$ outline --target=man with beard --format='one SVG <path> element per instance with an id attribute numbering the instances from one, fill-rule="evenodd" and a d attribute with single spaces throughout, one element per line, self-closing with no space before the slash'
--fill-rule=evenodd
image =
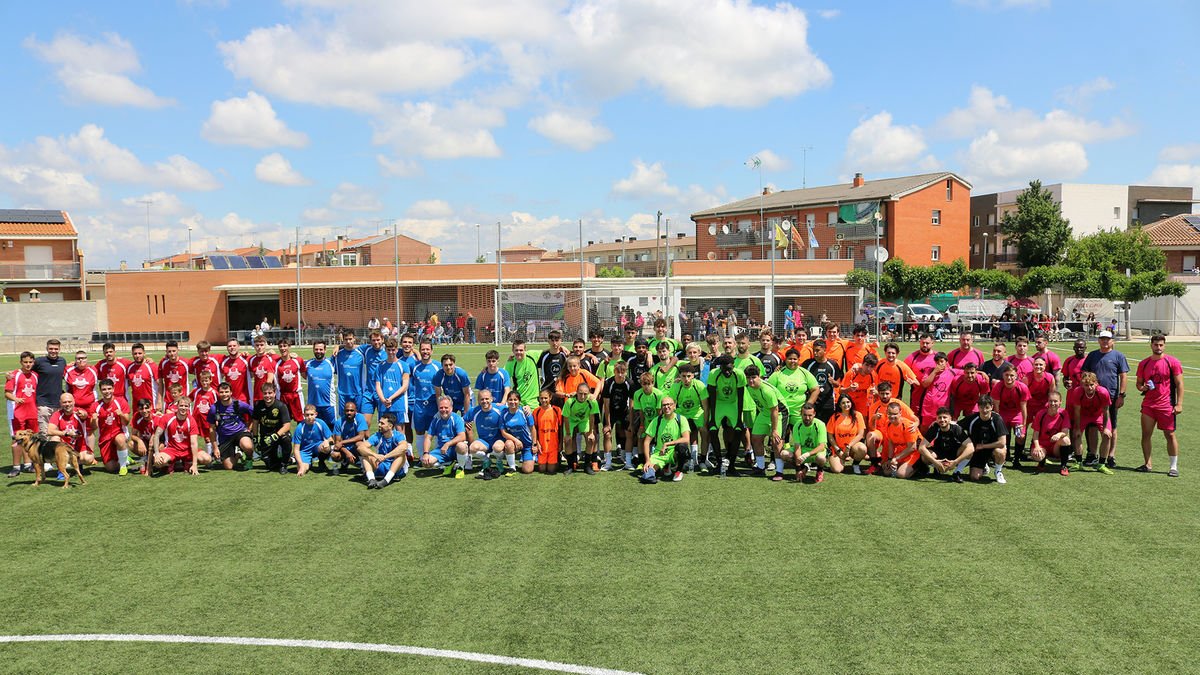
<path id="1" fill-rule="evenodd" d="M 932 349 L 933 337 L 927 333 L 922 333 L 918 339 L 918 349 L 906 357 L 904 361 L 914 373 L 919 381 L 923 381 L 936 366 L 936 356 Z M 912 387 L 910 398 L 910 407 L 919 411 L 924 391 L 924 384 L 917 384 Z"/>
<path id="2" fill-rule="evenodd" d="M 961 371 L 967 363 L 974 363 L 977 367 L 982 366 L 985 360 L 984 356 L 981 351 L 973 347 L 974 335 L 970 329 L 964 329 L 959 336 L 959 347 L 952 350 L 947 354 L 947 359 L 948 363 L 951 367 Z"/>

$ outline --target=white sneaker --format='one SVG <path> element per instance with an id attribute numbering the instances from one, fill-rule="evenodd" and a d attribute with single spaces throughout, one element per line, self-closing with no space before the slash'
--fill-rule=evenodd
<path id="1" fill-rule="evenodd" d="M 861 475 L 862 471 L 860 466 L 856 464 L 852 466 L 852 470 L 855 475 Z"/>
<path id="2" fill-rule="evenodd" d="M 1000 470 L 995 470 L 995 479 L 996 483 L 1002 485 L 1007 483 L 1006 479 L 1003 472 Z"/>

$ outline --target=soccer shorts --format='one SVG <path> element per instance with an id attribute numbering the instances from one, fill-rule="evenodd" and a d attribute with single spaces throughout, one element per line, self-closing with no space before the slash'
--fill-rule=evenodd
<path id="1" fill-rule="evenodd" d="M 184 461 L 190 464 L 190 462 L 192 455 L 190 450 L 177 450 L 170 447 L 162 447 L 161 452 L 167 455 L 173 461 Z"/>
<path id="2" fill-rule="evenodd" d="M 448 450 L 444 452 L 438 448 L 428 453 L 439 465 L 446 466 L 454 462 L 456 457 L 456 452 L 453 450 Z"/>
<path id="3" fill-rule="evenodd" d="M 537 463 L 543 465 L 557 465 L 559 461 L 559 447 L 557 443 L 549 445 L 543 443 L 539 445 L 540 449 L 537 458 Z"/>
<path id="4" fill-rule="evenodd" d="M 302 447 L 299 454 L 301 463 L 311 464 L 314 458 L 319 456 L 319 445 L 315 446 L 311 446 L 307 448 Z"/>
<path id="5" fill-rule="evenodd" d="M 969 466 L 974 469 L 982 469 L 986 468 L 987 464 L 993 460 L 993 449 L 980 449 L 976 448 L 969 461 Z"/>
<path id="6" fill-rule="evenodd" d="M 234 459 L 239 448 L 240 444 L 242 438 L 252 438 L 248 432 L 244 431 L 225 438 L 218 436 L 219 442 L 219 451 L 222 459 Z"/>
<path id="7" fill-rule="evenodd" d="M 1118 408 L 1116 404 L 1118 399 L 1116 395 L 1112 395 L 1112 402 L 1109 408 L 1109 419 L 1110 429 L 1116 429 L 1118 417 Z"/>
<path id="8" fill-rule="evenodd" d="M 317 406 L 317 418 L 323 421 L 332 429 L 336 427 L 336 421 L 337 421 L 335 409 L 331 406 Z"/>
<path id="9" fill-rule="evenodd" d="M 737 419 L 737 411 L 735 405 L 722 405 L 718 404 L 714 409 L 713 419 L 709 423 L 711 428 L 729 427 L 730 428 L 741 427 L 741 420 Z"/>
<path id="10" fill-rule="evenodd" d="M 281 392 L 280 399 L 286 406 L 293 421 L 303 420 L 303 406 L 301 397 L 299 392 Z"/>
<path id="11" fill-rule="evenodd" d="M 772 431 L 770 411 L 764 411 L 754 417 L 751 434 L 758 436 L 765 436 L 773 432 L 780 433 L 782 428 L 782 420 L 777 420 Z"/>
<path id="12" fill-rule="evenodd" d="M 377 471 L 385 473 L 390 470 L 396 458 L 392 458 L 380 462 L 377 468 Z"/>
<path id="13" fill-rule="evenodd" d="M 1052 438 L 1053 434 L 1038 434 L 1038 443 L 1047 454 L 1047 456 L 1056 457 L 1059 451 Z M 1071 452 L 1069 443 L 1066 452 Z M 1067 440 L 1070 441 L 1070 436 L 1068 432 Z"/>
<path id="14" fill-rule="evenodd" d="M 22 430 L 29 430 L 34 432 L 38 432 L 38 420 L 35 418 L 25 419 L 15 418 L 15 417 L 11 420 L 12 432 L 14 434 Z"/>
<path id="15" fill-rule="evenodd" d="M 1090 427 L 1095 427 L 1101 431 L 1110 430 L 1113 428 L 1111 424 L 1111 416 L 1107 421 L 1100 417 L 1088 419 L 1080 419 L 1080 430 L 1085 431 Z"/>
<path id="16" fill-rule="evenodd" d="M 435 404 L 431 401 L 421 404 L 414 404 L 411 409 L 412 422 L 414 433 L 419 434 L 425 434 L 437 412 Z"/>
<path id="17" fill-rule="evenodd" d="M 582 425 L 578 426 L 567 424 L 566 426 L 566 430 L 568 437 L 573 437 L 577 435 L 586 435 L 590 430 L 589 425 Z"/>
<path id="18" fill-rule="evenodd" d="M 107 463 L 117 461 L 117 450 L 115 441 L 118 434 L 98 440 L 97 445 L 102 462 Z"/>
<path id="19" fill-rule="evenodd" d="M 649 460 L 651 466 L 657 469 L 675 465 L 675 448 L 679 446 L 672 446 L 672 449 L 662 453 L 656 451 L 651 453 Z"/>
<path id="20" fill-rule="evenodd" d="M 377 398 L 373 395 L 364 395 L 359 398 L 358 412 L 364 415 L 370 415 L 375 413 L 378 406 Z"/>
<path id="21" fill-rule="evenodd" d="M 1159 430 L 1166 432 L 1172 432 L 1176 430 L 1176 416 L 1173 410 L 1150 409 L 1142 408 L 1142 415 L 1153 419 Z"/>

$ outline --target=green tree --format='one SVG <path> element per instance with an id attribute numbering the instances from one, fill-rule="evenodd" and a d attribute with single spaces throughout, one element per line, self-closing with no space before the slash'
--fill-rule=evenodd
<path id="1" fill-rule="evenodd" d="M 1138 302 L 1150 297 L 1169 296 L 1181 297 L 1187 290 L 1183 284 L 1168 281 L 1165 253 L 1153 246 L 1148 235 L 1139 228 L 1104 231 L 1083 237 L 1073 242 L 1067 252 L 1065 265 L 1073 275 L 1065 286 L 1068 290 L 1089 297 L 1098 297 L 1116 301 Z"/>
<path id="2" fill-rule="evenodd" d="M 1070 222 L 1062 217 L 1061 206 L 1054 201 L 1050 192 L 1043 189 L 1040 181 L 1035 180 L 1016 198 L 1017 209 L 1005 215 L 1000 224 L 1000 228 L 1007 241 L 1016 247 L 1019 267 L 1030 268 L 1057 265 L 1071 241 Z"/>
<path id="3" fill-rule="evenodd" d="M 487 262 L 486 257 L 485 255 L 480 255 L 475 259 L 475 263 L 480 264 L 485 263 Z"/>
<path id="4" fill-rule="evenodd" d="M 596 275 L 599 278 L 624 278 L 634 276 L 634 273 L 622 267 L 613 266 L 611 267 L 602 267 L 597 270 Z"/>
<path id="5" fill-rule="evenodd" d="M 436 264 L 438 261 L 438 257 L 436 252 L 432 252 L 429 256 L 427 260 L 427 264 Z"/>
<path id="6" fill-rule="evenodd" d="M 882 274 L 879 278 L 880 297 L 901 300 L 907 312 L 907 304 L 912 301 L 923 300 L 931 294 L 961 288 L 968 273 L 964 261 L 960 259 L 948 264 L 942 263 L 930 266 L 912 266 L 897 258 L 892 258 L 884 264 Z M 872 270 L 856 269 L 847 273 L 845 279 L 846 285 L 867 290 L 873 294 L 875 290 L 876 276 Z"/>

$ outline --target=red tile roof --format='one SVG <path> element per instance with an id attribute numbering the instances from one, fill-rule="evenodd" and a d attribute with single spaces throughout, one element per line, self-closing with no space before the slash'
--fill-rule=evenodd
<path id="1" fill-rule="evenodd" d="M 1144 226 L 1143 230 L 1150 238 L 1154 245 L 1162 247 L 1191 246 L 1200 248 L 1200 215 L 1190 214 L 1173 216 Z M 1196 224 L 1189 223 L 1189 219 Z"/>

